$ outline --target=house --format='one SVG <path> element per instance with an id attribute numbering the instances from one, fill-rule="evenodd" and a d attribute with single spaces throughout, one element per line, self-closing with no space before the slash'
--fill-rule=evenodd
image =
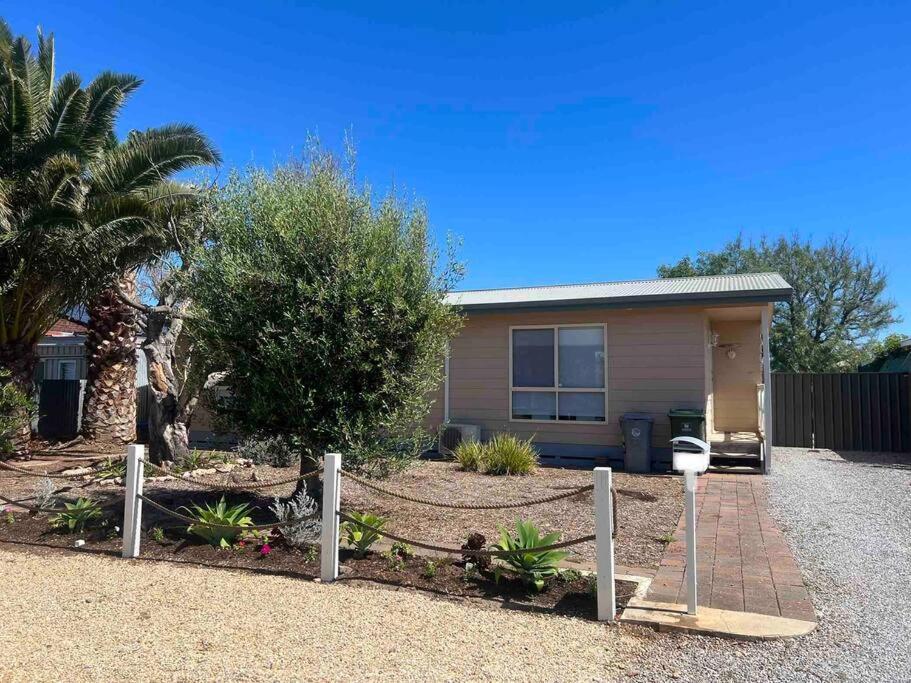
<path id="1" fill-rule="evenodd" d="M 769 342 L 772 304 L 790 298 L 791 288 L 778 273 L 750 274 L 452 292 L 447 301 L 464 313 L 464 327 L 450 345 L 444 382 L 436 393 L 429 424 L 432 430 L 447 422 L 480 426 L 482 440 L 500 431 L 533 438 L 542 456 L 568 465 L 574 459 L 622 467 L 624 452 L 621 415 L 644 412 L 653 418 L 652 448 L 662 462 L 670 463 L 670 409 L 703 409 L 714 458 L 741 458 L 767 471 L 772 428 Z"/>

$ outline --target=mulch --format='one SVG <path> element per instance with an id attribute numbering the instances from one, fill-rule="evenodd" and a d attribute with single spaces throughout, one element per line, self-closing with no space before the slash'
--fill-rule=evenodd
<path id="1" fill-rule="evenodd" d="M 342 508 L 388 516 L 387 530 L 403 536 L 442 545 L 459 547 L 471 533 L 478 532 L 493 540 L 498 538 L 498 525 L 512 529 L 517 518 L 530 519 L 546 531 L 560 531 L 566 539 L 592 534 L 594 527 L 594 505 L 592 492 L 546 504 L 506 510 L 464 510 L 436 508 L 404 501 L 371 491 L 343 477 Z M 381 482 L 384 487 L 417 496 L 454 503 L 519 501 L 544 497 L 593 483 L 591 471 L 550 468 L 539 468 L 534 474 L 523 476 L 495 476 L 462 471 L 452 462 L 422 461 L 414 466 Z M 615 546 L 615 562 L 632 567 L 657 568 L 666 545 L 662 538 L 674 531 L 682 510 L 682 487 L 679 477 L 630 474 L 615 471 L 613 478 L 617 494 L 618 530 Z M 576 557 L 587 562 L 595 559 L 595 545 L 591 542 L 572 547 Z"/>

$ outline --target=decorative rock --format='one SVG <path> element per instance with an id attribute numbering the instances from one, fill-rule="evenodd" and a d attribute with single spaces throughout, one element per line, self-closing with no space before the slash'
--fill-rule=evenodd
<path id="1" fill-rule="evenodd" d="M 69 476 L 88 475 L 94 474 L 94 470 L 90 467 L 79 467 L 75 468 L 64 470 L 61 474 Z"/>
<path id="2" fill-rule="evenodd" d="M 230 463 L 220 464 L 215 466 L 215 470 L 220 473 L 227 473 L 232 471 L 235 467 L 235 465 Z"/>
<path id="3" fill-rule="evenodd" d="M 77 548 L 84 546 L 86 542 L 82 539 L 79 539 L 74 542 L 74 546 Z"/>
<path id="4" fill-rule="evenodd" d="M 176 477 L 172 475 L 164 475 L 160 476 L 157 476 L 144 478 L 146 482 L 157 482 L 172 481 L 176 479 Z M 187 475 L 190 473 L 186 473 Z"/>
<path id="5" fill-rule="evenodd" d="M 236 465 L 242 467 L 253 467 L 253 462 L 251 459 L 243 458 L 238 458 L 234 461 Z"/>

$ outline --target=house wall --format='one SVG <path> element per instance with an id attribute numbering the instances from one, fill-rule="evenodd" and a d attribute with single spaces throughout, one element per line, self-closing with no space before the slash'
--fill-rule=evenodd
<path id="1" fill-rule="evenodd" d="M 728 358 L 725 348 L 713 348 L 714 427 L 716 432 L 756 431 L 758 423 L 757 385 L 762 382 L 760 321 L 713 321 L 712 330 L 719 335 L 719 344 L 739 344 L 735 359 Z"/>
<path id="2" fill-rule="evenodd" d="M 535 443 L 560 444 L 583 447 L 615 447 L 622 444 L 619 416 L 628 412 L 643 412 L 654 416 L 653 445 L 660 448 L 669 448 L 670 429 L 667 413 L 671 408 L 704 408 L 706 400 L 706 314 L 703 308 L 677 308 L 621 310 L 595 308 L 554 312 L 475 313 L 468 316 L 461 332 L 451 343 L 450 366 L 450 421 L 481 424 L 483 438 L 487 439 L 495 432 L 508 431 L 524 437 L 534 437 Z M 509 420 L 509 326 L 589 323 L 606 324 L 607 384 L 607 421 L 601 425 L 565 422 L 515 422 Z M 435 394 L 430 427 L 435 429 L 442 419 L 442 391 L 441 387 Z"/>

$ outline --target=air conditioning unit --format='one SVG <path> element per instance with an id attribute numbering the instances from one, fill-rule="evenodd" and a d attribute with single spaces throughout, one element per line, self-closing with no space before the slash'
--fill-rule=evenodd
<path id="1" fill-rule="evenodd" d="M 446 423 L 440 426 L 438 445 L 438 452 L 443 455 L 452 455 L 457 446 L 461 443 L 466 442 L 476 442 L 480 441 L 481 430 L 480 425 L 452 423 Z"/>

